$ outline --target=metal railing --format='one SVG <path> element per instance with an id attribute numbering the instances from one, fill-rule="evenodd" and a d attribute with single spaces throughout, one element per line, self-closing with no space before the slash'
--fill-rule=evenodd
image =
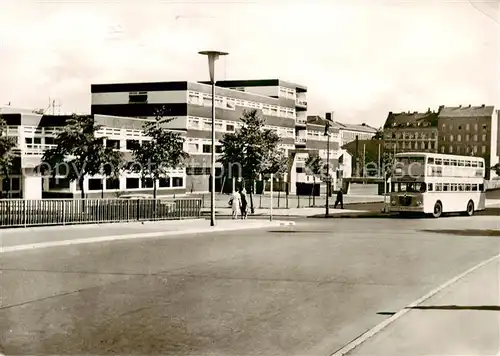
<path id="1" fill-rule="evenodd" d="M 48 199 L 32 200 L 16 199 L 0 200 L 0 228 L 57 225 L 141 221 L 192 219 L 201 218 L 202 199 L 189 199 L 183 198 L 170 200 L 154 199 Z"/>

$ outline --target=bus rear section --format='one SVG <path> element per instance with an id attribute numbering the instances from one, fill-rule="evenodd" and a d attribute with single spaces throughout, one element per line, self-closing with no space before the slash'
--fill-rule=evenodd
<path id="1" fill-rule="evenodd" d="M 485 172 L 484 159 L 477 157 L 473 157 L 427 153 L 396 154 L 396 162 L 393 168 L 390 201 L 390 211 L 402 213 L 416 213 L 429 214 L 437 218 L 444 213 L 462 213 L 469 216 L 473 215 L 475 211 L 484 210 L 486 201 L 485 192 L 484 176 Z"/>

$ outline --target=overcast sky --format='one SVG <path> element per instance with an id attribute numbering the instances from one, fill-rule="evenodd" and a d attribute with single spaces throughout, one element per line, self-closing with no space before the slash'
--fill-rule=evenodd
<path id="1" fill-rule="evenodd" d="M 337 120 L 346 122 L 359 121 L 380 127 L 389 111 L 424 110 L 444 104 L 453 105 L 500 104 L 499 86 L 500 78 L 500 0 L 485 2 L 422 0 L 407 1 L 359 0 L 224 2 L 131 0 L 92 2 L 1 0 L 0 21 L 0 103 L 25 108 L 48 107 L 49 97 L 60 100 L 63 111 L 89 112 L 90 108 L 90 84 L 111 82 L 193 80 L 208 80 L 207 60 L 196 53 L 200 50 L 213 48 L 231 53 L 217 65 L 217 78 L 236 79 L 278 78 L 308 86 L 309 115 L 323 115 L 327 111 L 335 111 Z"/>

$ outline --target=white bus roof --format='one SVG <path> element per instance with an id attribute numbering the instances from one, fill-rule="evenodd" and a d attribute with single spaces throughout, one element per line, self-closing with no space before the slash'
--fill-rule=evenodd
<path id="1" fill-rule="evenodd" d="M 484 158 L 480 157 L 471 156 L 457 155 L 444 154 L 425 152 L 409 152 L 405 153 L 396 153 L 395 157 L 430 157 L 446 159 L 464 160 L 479 161 L 484 161 Z"/>

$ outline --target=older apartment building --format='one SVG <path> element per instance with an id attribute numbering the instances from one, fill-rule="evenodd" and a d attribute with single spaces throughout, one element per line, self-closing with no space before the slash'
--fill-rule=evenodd
<path id="1" fill-rule="evenodd" d="M 426 113 L 410 112 L 405 112 L 397 113 L 389 112 L 388 116 L 384 125 L 384 150 L 396 153 L 412 151 L 437 152 L 438 142 L 438 113 L 428 109 Z"/>
<path id="2" fill-rule="evenodd" d="M 191 157 L 187 165 L 186 190 L 194 192 L 205 192 L 209 190 L 209 182 L 211 145 L 211 110 L 212 106 L 211 87 L 207 82 L 174 82 L 95 84 L 91 86 L 92 103 L 91 108 L 92 114 L 124 116 L 146 119 L 153 117 L 157 109 L 165 108 L 164 116 L 175 118 L 170 124 L 170 129 L 181 130 L 186 133 L 187 151 Z M 225 133 L 234 131 L 241 126 L 240 118 L 245 110 L 256 109 L 266 120 L 268 128 L 274 129 L 281 136 L 284 149 L 290 152 L 296 149 L 305 148 L 307 143 L 307 111 L 306 87 L 276 79 L 258 80 L 221 81 L 216 83 L 215 94 L 215 123 L 216 139 L 220 139 Z M 216 177 L 222 177 L 221 168 L 217 166 Z M 216 190 L 220 189 L 222 178 L 216 181 Z M 220 152 L 220 145 L 216 146 L 216 154 Z"/>
<path id="3" fill-rule="evenodd" d="M 470 106 L 449 107 L 445 106 L 440 107 L 438 122 L 438 127 L 440 136 L 438 149 L 440 153 L 445 153 L 463 155 L 470 155 L 483 157 L 485 160 L 486 167 L 490 167 L 499 162 L 498 151 L 499 112 L 495 110 L 494 106 L 480 105 L 482 106 Z M 486 179 L 490 179 L 493 173 L 490 169 L 486 169 Z"/>
<path id="4" fill-rule="evenodd" d="M 492 106 L 483 105 L 479 106 L 464 106 L 452 107 L 441 105 L 437 111 L 429 110 L 425 113 L 412 112 L 394 113 L 390 112 L 384 126 L 385 150 L 393 152 L 423 151 L 462 155 L 473 155 L 485 158 L 486 166 L 490 167 L 498 162 L 499 144 L 498 140 L 499 122 L 499 112 Z M 486 180 L 493 176 L 491 170 L 486 170 Z"/>

